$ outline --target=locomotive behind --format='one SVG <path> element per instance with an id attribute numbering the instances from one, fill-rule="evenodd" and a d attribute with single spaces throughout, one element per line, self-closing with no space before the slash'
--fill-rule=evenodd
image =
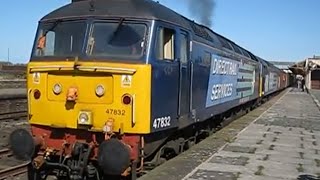
<path id="1" fill-rule="evenodd" d="M 142 172 L 144 165 L 156 165 L 172 154 L 178 154 L 195 143 L 198 135 L 212 129 L 226 117 L 236 112 L 258 106 L 264 98 L 289 86 L 288 75 L 254 54 L 208 28 L 198 24 L 151 0 L 85 0 L 75 1 L 44 16 L 39 22 L 30 60 L 27 67 L 28 120 L 31 127 L 31 133 L 23 130 L 15 130 L 10 137 L 11 148 L 17 158 L 31 161 L 28 173 L 30 179 L 40 179 L 48 173 L 74 180 L 79 179 L 101 179 L 109 175 L 129 176 L 136 177 L 136 173 Z"/>

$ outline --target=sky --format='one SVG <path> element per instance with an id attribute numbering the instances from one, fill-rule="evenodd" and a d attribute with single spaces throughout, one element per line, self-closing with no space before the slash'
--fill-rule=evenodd
<path id="1" fill-rule="evenodd" d="M 320 0 L 270 0 L 266 1 L 254 0 L 215 0 L 215 5 L 213 10 L 212 23 L 211 28 L 216 32 L 226 37 L 255 54 L 267 60 L 274 61 L 301 61 L 314 55 L 320 55 L 320 24 L 318 20 L 320 16 Z M 0 8 L 0 21 L 2 24 L 0 30 L 0 60 L 7 60 L 9 51 L 10 62 L 19 63 L 25 63 L 29 61 L 32 46 L 39 19 L 53 10 L 69 3 L 72 0 L 11 0 L 2 2 Z M 157 0 L 162 4 L 195 21 L 200 22 L 195 15 L 197 9 L 190 9 L 188 5 L 187 1 L 203 1 L 201 0 Z"/>

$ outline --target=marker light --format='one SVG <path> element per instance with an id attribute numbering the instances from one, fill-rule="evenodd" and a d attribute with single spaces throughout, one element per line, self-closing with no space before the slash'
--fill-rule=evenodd
<path id="1" fill-rule="evenodd" d="M 78 116 L 78 124 L 83 125 L 92 125 L 91 112 L 89 112 L 81 111 Z"/>
<path id="2" fill-rule="evenodd" d="M 41 92 L 37 89 L 35 89 L 34 92 L 34 97 L 35 99 L 39 99 L 41 95 Z"/>
<path id="3" fill-rule="evenodd" d="M 57 95 L 61 93 L 62 91 L 62 86 L 58 83 L 56 84 L 55 84 L 53 88 L 53 92 Z"/>
<path id="4" fill-rule="evenodd" d="M 131 103 L 132 97 L 129 95 L 127 94 L 123 96 L 122 99 L 123 104 L 128 105 Z"/>
<path id="5" fill-rule="evenodd" d="M 104 95 L 105 91 L 105 89 L 103 85 L 99 85 L 97 86 L 95 91 L 96 95 L 100 97 Z"/>

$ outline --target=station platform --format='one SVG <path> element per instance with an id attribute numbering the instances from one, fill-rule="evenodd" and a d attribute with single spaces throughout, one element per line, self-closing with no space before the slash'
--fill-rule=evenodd
<path id="1" fill-rule="evenodd" d="M 269 180 L 296 179 L 313 180 L 320 179 L 320 91 L 302 92 L 295 88 L 289 88 L 248 114 L 236 120 L 220 131 L 209 137 L 202 142 L 175 158 L 163 164 L 139 179 L 164 179 L 169 180 L 173 179 L 196 180 L 202 179 L 223 180 Z"/>

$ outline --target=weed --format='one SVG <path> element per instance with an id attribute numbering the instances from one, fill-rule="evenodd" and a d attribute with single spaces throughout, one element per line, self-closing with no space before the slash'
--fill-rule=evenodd
<path id="1" fill-rule="evenodd" d="M 269 154 L 267 154 L 263 159 L 263 161 L 267 161 L 269 158 Z"/>
<path id="2" fill-rule="evenodd" d="M 304 168 L 303 168 L 302 164 L 299 163 L 299 165 L 298 163 L 299 167 L 297 167 L 298 172 L 304 172 Z"/>
<path id="3" fill-rule="evenodd" d="M 303 152 L 299 152 L 300 158 L 303 159 L 304 159 L 304 153 Z"/>
<path id="4" fill-rule="evenodd" d="M 274 150 L 275 144 L 274 146 L 273 144 L 269 146 L 269 150 Z"/>
<path id="5" fill-rule="evenodd" d="M 263 175 L 262 170 L 265 168 L 262 166 L 258 166 L 258 170 L 253 174 L 258 175 L 260 176 Z"/>
<path id="6" fill-rule="evenodd" d="M 319 159 L 315 159 L 316 165 L 318 167 L 320 167 L 320 160 Z"/>
<path id="7" fill-rule="evenodd" d="M 315 141 L 314 141 L 311 143 L 315 146 L 317 146 L 317 142 Z"/>
<path id="8" fill-rule="evenodd" d="M 255 143 L 257 144 L 262 144 L 263 140 L 260 140 Z"/>

